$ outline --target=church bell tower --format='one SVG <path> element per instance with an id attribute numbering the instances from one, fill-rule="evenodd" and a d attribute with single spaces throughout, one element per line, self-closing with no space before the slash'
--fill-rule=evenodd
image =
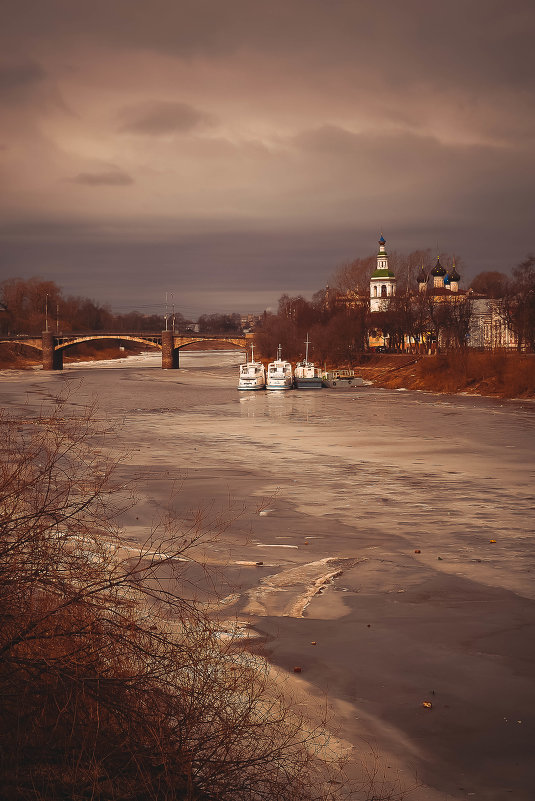
<path id="1" fill-rule="evenodd" d="M 387 308 L 389 299 L 395 295 L 396 283 L 395 275 L 389 270 L 388 263 L 388 255 L 385 248 L 386 242 L 382 234 L 379 240 L 379 251 L 377 257 L 377 266 L 370 279 L 370 308 L 371 312 L 383 311 Z"/>

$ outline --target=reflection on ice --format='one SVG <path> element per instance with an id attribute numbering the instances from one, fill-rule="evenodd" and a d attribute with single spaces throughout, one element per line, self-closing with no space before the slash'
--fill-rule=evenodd
<path id="1" fill-rule="evenodd" d="M 272 391 L 263 393 L 252 393 L 246 397 L 240 397 L 240 413 L 246 418 L 267 418 L 275 420 L 285 420 L 303 423 L 310 423 L 319 419 L 320 411 L 323 407 L 319 398 L 317 397 L 320 393 L 301 392 L 297 391 L 283 392 Z"/>

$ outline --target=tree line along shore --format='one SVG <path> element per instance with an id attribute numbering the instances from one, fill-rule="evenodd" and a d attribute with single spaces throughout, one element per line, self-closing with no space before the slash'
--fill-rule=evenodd
<path id="1" fill-rule="evenodd" d="M 473 280 L 468 290 L 449 303 L 431 293 L 415 293 L 412 287 L 418 274 L 431 264 L 431 251 L 419 250 L 404 256 L 392 251 L 388 262 L 402 276 L 395 296 L 389 298 L 385 310 L 370 312 L 368 292 L 369 277 L 376 257 L 359 258 L 335 271 L 331 284 L 315 293 L 310 301 L 300 296 L 281 295 L 277 311 L 241 319 L 239 314 L 203 314 L 195 321 L 185 320 L 180 313 L 147 315 L 136 311 L 115 315 L 108 307 L 83 297 L 65 297 L 56 283 L 38 278 L 9 280 L 0 283 L 0 333 L 40 333 L 48 322 L 50 330 L 66 333 L 73 330 L 130 332 L 159 331 L 170 326 L 203 334 L 228 334 L 252 325 L 256 355 L 269 362 L 281 344 L 285 359 L 296 361 L 303 359 L 305 338 L 310 339 L 310 359 L 324 368 L 349 368 L 380 386 L 443 392 L 464 392 L 503 397 L 533 397 L 535 393 L 533 354 L 535 347 L 535 257 L 531 256 L 512 270 L 511 276 L 495 271 L 480 272 Z M 474 298 L 487 299 L 515 339 L 517 348 L 479 350 L 468 346 Z M 65 362 L 121 358 L 141 352 L 138 345 L 118 340 L 116 346 L 108 342 L 81 343 L 65 352 Z M 0 344 L 0 369 L 22 369 L 40 364 L 40 357 L 20 344 Z M 460 259 L 441 253 L 441 258 L 461 264 Z M 388 347 L 380 347 L 377 353 L 377 342 L 388 343 Z"/>

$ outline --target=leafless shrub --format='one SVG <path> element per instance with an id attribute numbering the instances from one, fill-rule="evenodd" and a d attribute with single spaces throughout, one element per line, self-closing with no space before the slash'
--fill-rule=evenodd
<path id="1" fill-rule="evenodd" d="M 282 693 L 262 658 L 245 653 L 233 639 L 219 638 L 216 628 L 195 603 L 175 593 L 185 561 L 203 535 L 195 523 L 184 530 L 171 515 L 163 531 L 154 531 L 137 554 L 127 549 L 115 522 L 124 504 L 124 487 L 114 481 L 113 464 L 99 447 L 100 434 L 91 416 L 69 417 L 60 403 L 52 417 L 33 419 L 0 418 L 0 687 L 0 796 L 12 799 L 170 799 L 216 799 L 238 801 L 300 801 L 335 798 L 328 780 L 328 770 L 337 766 L 325 728 L 308 724 Z M 161 581 L 162 565 L 176 581 Z"/>

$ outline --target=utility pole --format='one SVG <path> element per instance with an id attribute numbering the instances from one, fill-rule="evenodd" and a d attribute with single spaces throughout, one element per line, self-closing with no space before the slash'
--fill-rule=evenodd
<path id="1" fill-rule="evenodd" d="M 59 334 L 59 301 L 56 305 L 56 334 Z"/>
<path id="2" fill-rule="evenodd" d="M 172 328 L 173 334 L 175 331 L 175 312 L 174 297 L 174 293 L 171 294 L 172 306 Z"/>
<path id="3" fill-rule="evenodd" d="M 165 331 L 169 330 L 168 329 L 168 294 L 166 291 L 165 296 L 165 318 L 164 316 L 165 322 Z"/>
<path id="4" fill-rule="evenodd" d="M 45 332 L 48 332 L 48 296 L 48 292 L 45 296 Z"/>

